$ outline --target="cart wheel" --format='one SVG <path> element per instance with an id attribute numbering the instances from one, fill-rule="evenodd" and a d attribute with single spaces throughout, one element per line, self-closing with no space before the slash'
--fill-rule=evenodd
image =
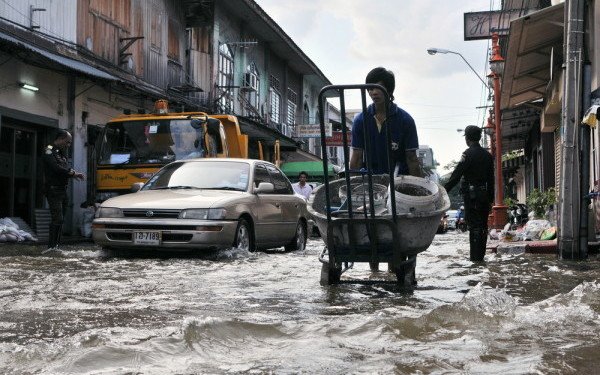
<path id="1" fill-rule="evenodd" d="M 394 269 L 393 263 L 392 262 L 388 262 L 388 272 L 391 273 L 395 272 Z"/>
<path id="2" fill-rule="evenodd" d="M 334 266 L 332 266 L 328 263 L 323 263 L 322 265 L 320 283 L 322 286 L 326 286 L 335 284 L 340 282 L 341 277 L 341 268 L 337 268 Z"/>
<path id="3" fill-rule="evenodd" d="M 416 285 L 416 281 L 415 276 L 414 269 L 407 268 L 406 266 L 402 265 L 402 266 L 394 268 L 394 273 L 396 274 L 398 286 L 404 291 L 411 292 L 413 291 Z"/>

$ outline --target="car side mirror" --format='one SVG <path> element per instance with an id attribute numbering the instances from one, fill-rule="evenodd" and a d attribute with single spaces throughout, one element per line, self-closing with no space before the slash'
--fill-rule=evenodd
<path id="1" fill-rule="evenodd" d="M 135 182 L 137 183 L 133 183 L 131 187 L 131 192 L 136 192 L 140 190 L 144 184 L 145 183 L 139 182 Z"/>
<path id="2" fill-rule="evenodd" d="M 258 186 L 254 189 L 254 193 L 256 194 L 260 194 L 271 193 L 274 191 L 274 187 L 273 183 L 267 182 L 260 182 Z"/>

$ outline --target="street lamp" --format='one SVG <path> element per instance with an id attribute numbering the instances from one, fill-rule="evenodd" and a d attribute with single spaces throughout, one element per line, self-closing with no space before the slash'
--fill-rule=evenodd
<path id="1" fill-rule="evenodd" d="M 428 48 L 427 51 L 430 55 L 434 55 L 438 53 L 445 54 L 454 54 L 460 56 L 486 88 L 493 90 L 494 98 L 494 127 L 488 117 L 488 126 L 484 127 L 484 132 L 492 138 L 492 151 L 495 161 L 496 176 L 494 205 L 488 221 L 491 227 L 498 229 L 502 228 L 507 221 L 507 208 L 503 203 L 502 158 L 502 148 L 500 102 L 500 77 L 503 72 L 504 64 L 504 59 L 501 55 L 500 51 L 500 47 L 498 43 L 499 37 L 497 33 L 492 33 L 492 52 L 489 63 L 491 72 L 487 77 L 489 83 L 486 83 L 464 57 L 463 55 L 458 52 L 439 48 Z"/>
<path id="2" fill-rule="evenodd" d="M 462 59 L 469 67 L 477 77 L 484 85 L 486 88 L 491 89 L 491 85 L 488 85 L 479 75 L 471 65 L 464 57 L 461 53 L 449 50 L 438 48 L 434 48 L 432 47 L 427 49 L 428 54 L 433 55 L 438 54 L 436 53 L 445 54 L 454 54 L 459 55 Z"/>
<path id="3" fill-rule="evenodd" d="M 499 37 L 497 33 L 492 33 L 492 54 L 490 60 L 490 69 L 492 72 L 487 76 L 493 81 L 494 105 L 495 145 L 494 153 L 496 170 L 495 200 L 490 219 L 491 227 L 498 229 L 503 228 L 507 220 L 507 207 L 503 202 L 503 186 L 502 163 L 502 138 L 501 134 L 500 91 L 500 76 L 503 72 L 504 60 L 500 53 L 500 47 L 498 43 Z"/>

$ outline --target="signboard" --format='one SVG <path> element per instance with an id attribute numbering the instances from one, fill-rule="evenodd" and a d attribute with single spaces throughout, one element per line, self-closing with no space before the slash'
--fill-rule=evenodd
<path id="1" fill-rule="evenodd" d="M 508 35 L 511 21 L 524 16 L 530 12 L 536 11 L 533 9 L 515 9 L 513 10 L 489 11 L 464 13 L 464 40 L 466 41 L 470 40 L 489 39 L 491 38 L 491 34 L 495 32 L 501 35 Z"/>
<path id="2" fill-rule="evenodd" d="M 326 145 L 329 146 L 343 146 L 343 138 L 342 131 L 333 131 L 331 137 L 326 138 Z M 351 144 L 351 133 L 349 130 L 347 133 L 347 138 L 348 144 Z"/>
<path id="3" fill-rule="evenodd" d="M 318 124 L 313 124 L 309 125 L 296 125 L 296 137 L 301 138 L 320 138 L 321 134 L 320 125 Z M 331 137 L 332 133 L 332 124 L 328 123 L 325 128 L 325 132 L 327 137 Z"/>

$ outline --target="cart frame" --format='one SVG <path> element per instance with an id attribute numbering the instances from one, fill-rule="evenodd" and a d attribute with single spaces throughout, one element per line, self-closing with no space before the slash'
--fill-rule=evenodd
<path id="1" fill-rule="evenodd" d="M 325 186 L 327 226 L 327 240 L 326 247 L 319 258 L 323 265 L 321 276 L 321 284 L 328 285 L 338 283 L 342 273 L 352 268 L 354 262 L 368 262 L 373 270 L 381 262 L 387 262 L 396 274 L 401 283 L 401 271 L 406 255 L 402 245 L 402 237 L 398 230 L 396 202 L 392 198 L 391 211 L 391 218 L 387 217 L 375 216 L 375 210 L 373 188 L 373 171 L 370 151 L 373 146 L 367 132 L 367 106 L 366 95 L 368 90 L 379 89 L 384 93 L 386 114 L 390 115 L 390 97 L 385 88 L 378 84 L 356 84 L 352 85 L 331 85 L 323 87 L 319 94 L 319 102 L 321 141 L 322 150 L 327 150 L 326 138 L 325 103 L 326 97 L 337 97 L 325 95 L 333 91 L 339 96 L 346 191 L 347 217 L 342 218 L 334 217 L 333 213 L 339 213 L 332 208 L 329 176 L 325 173 Z M 363 156 L 367 169 L 351 170 L 349 164 L 348 126 L 346 121 L 345 92 L 349 90 L 360 90 L 362 103 L 364 143 Z M 364 187 L 366 176 L 368 188 L 368 204 L 369 208 L 367 213 L 367 200 L 363 191 L 363 211 L 359 214 L 353 206 L 351 179 L 352 174 L 362 176 L 362 183 Z M 390 191 L 395 192 L 394 180 L 396 167 L 393 162 L 390 125 L 386 124 L 385 129 L 387 158 L 389 170 Z M 358 227 L 362 227 L 368 238 L 368 246 L 354 238 Z M 391 233 L 387 241 L 383 241 L 380 235 L 382 230 Z M 323 171 L 328 171 L 328 157 L 323 157 Z M 346 232 L 342 240 L 335 233 Z"/>

